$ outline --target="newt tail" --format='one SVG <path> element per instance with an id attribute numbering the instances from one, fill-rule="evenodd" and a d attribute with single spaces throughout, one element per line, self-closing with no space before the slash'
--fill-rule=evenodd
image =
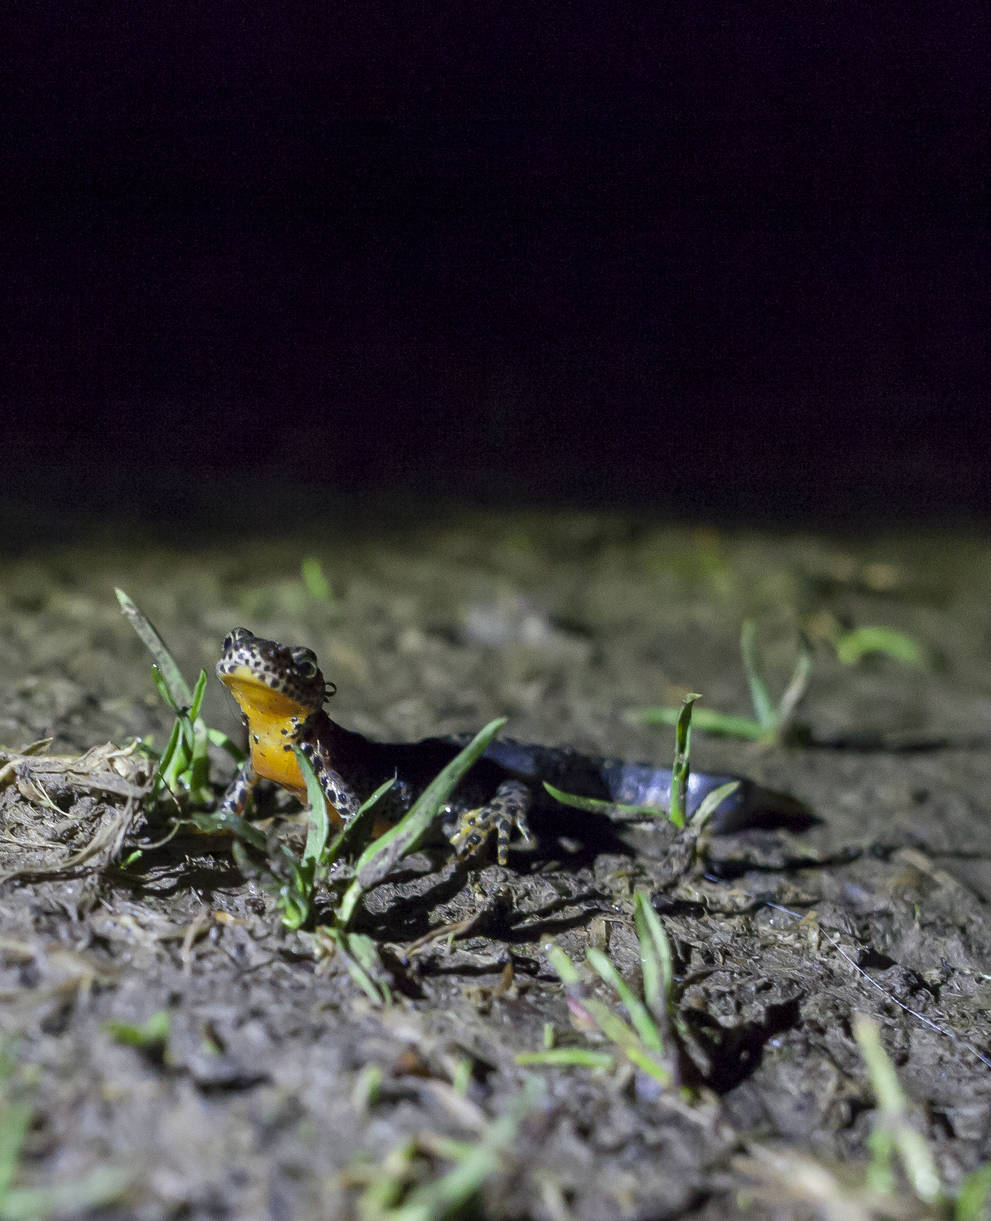
<path id="1" fill-rule="evenodd" d="M 389 776 L 395 780 L 385 799 L 387 820 L 394 822 L 405 812 L 442 767 L 468 742 L 469 736 L 436 737 L 413 743 L 391 744 L 370 740 L 335 723 L 323 708 L 335 688 L 325 680 L 312 649 L 282 645 L 239 627 L 226 636 L 216 674 L 237 700 L 248 729 L 250 754 L 223 797 L 220 810 L 242 815 L 259 780 L 272 781 L 305 802 L 305 784 L 293 747 L 307 757 L 320 783 L 330 819 L 339 824 L 349 821 L 372 792 Z M 499 863 L 505 865 L 514 828 L 530 840 L 530 815 L 537 810 L 558 807 L 543 789 L 543 781 L 568 792 L 622 804 L 669 807 L 672 773 L 667 769 L 590 756 L 571 749 L 528 745 L 508 739 L 496 739 L 453 794 L 444 830 L 460 855 L 474 853 L 494 832 Z M 711 818 L 715 831 L 733 831 L 752 822 L 761 811 L 795 803 L 740 777 L 692 772 L 688 783 L 687 812 L 691 817 L 708 794 L 729 781 L 738 780 L 738 788 L 718 805 Z"/>

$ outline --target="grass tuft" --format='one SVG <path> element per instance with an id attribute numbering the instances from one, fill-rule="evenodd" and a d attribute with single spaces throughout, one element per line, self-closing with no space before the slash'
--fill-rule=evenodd
<path id="1" fill-rule="evenodd" d="M 924 1137 L 912 1126 L 910 1105 L 891 1062 L 882 1045 L 877 1024 L 863 1013 L 853 1015 L 853 1031 L 866 1065 L 871 1084 L 878 1103 L 878 1118 L 869 1141 L 872 1157 L 867 1176 L 869 1186 L 883 1194 L 891 1194 L 895 1189 L 894 1163 L 897 1156 L 916 1198 L 931 1205 L 942 1196 L 942 1187 L 934 1159 Z"/>
<path id="2" fill-rule="evenodd" d="M 867 1185 L 882 1196 L 891 1197 L 897 1193 L 896 1162 L 913 1197 L 933 1210 L 931 1215 L 951 1218 L 955 1221 L 984 1221 L 991 1213 L 991 1163 L 986 1163 L 968 1176 L 954 1192 L 941 1181 L 936 1161 L 929 1144 L 913 1124 L 913 1109 L 881 1041 L 879 1029 L 874 1020 L 861 1012 L 853 1015 L 853 1032 L 866 1065 L 869 1079 L 878 1104 L 877 1119 L 869 1140 L 871 1160 L 867 1173 Z"/>
<path id="3" fill-rule="evenodd" d="M 184 808 L 209 807 L 214 799 L 210 779 L 209 745 L 213 744 L 223 749 L 239 764 L 244 755 L 227 735 L 206 725 L 201 712 L 207 681 L 206 670 L 201 670 L 193 689 L 189 687 L 161 634 L 125 592 L 118 588 L 115 592 L 122 611 L 153 657 L 152 678 L 161 697 L 176 717 L 165 749 L 159 754 L 148 739 L 139 741 L 140 751 L 157 762 L 155 779 L 146 799 L 146 808 L 152 810 L 165 799 Z"/>
<path id="4" fill-rule="evenodd" d="M 559 946 L 549 942 L 545 948 L 551 965 L 565 987 L 569 1011 L 574 1025 L 597 1033 L 614 1045 L 617 1053 L 664 1088 L 678 1085 L 676 1048 L 666 1036 L 673 1028 L 673 970 L 670 946 L 660 921 L 643 892 L 637 892 L 634 901 L 634 918 L 638 937 L 643 978 L 643 998 L 637 995 L 603 951 L 590 946 L 583 968 L 575 964 Z M 602 1069 L 614 1066 L 617 1055 L 564 1046 L 516 1056 L 516 1063 L 523 1065 L 552 1065 Z M 619 997 L 629 1020 L 620 1017 L 607 1003 L 589 994 L 587 979 L 592 972 Z"/>
<path id="5" fill-rule="evenodd" d="M 702 708 L 695 713 L 693 723 L 701 731 L 766 743 L 780 743 L 805 740 L 808 731 L 794 723 L 794 715 L 807 690 L 812 668 L 812 650 L 804 636 L 800 638 L 794 668 L 784 691 L 776 702 L 772 697 L 764 676 L 764 666 L 757 644 L 755 620 L 747 619 L 742 624 L 740 642 L 741 656 L 754 711 L 753 717 L 736 716 Z M 630 713 L 631 718 L 641 724 L 677 725 L 685 709 L 659 706 L 635 710 Z"/>
<path id="6" fill-rule="evenodd" d="M 488 1121 L 474 1141 L 459 1141 L 427 1134 L 405 1142 L 375 1166 L 363 1169 L 362 1177 L 369 1183 L 357 1204 L 359 1221 L 445 1221 L 450 1218 L 480 1215 L 472 1206 L 486 1181 L 503 1169 L 506 1156 L 518 1136 L 522 1124 L 538 1102 L 541 1091 L 538 1083 L 531 1079 L 503 1113 Z M 442 1173 L 418 1182 L 427 1157 L 453 1162 L 451 1167 Z"/>
<path id="7" fill-rule="evenodd" d="M 690 734 L 693 717 L 698 715 L 694 708 L 695 702 L 703 697 L 697 693 L 689 693 L 685 697 L 675 719 L 676 738 L 669 807 L 666 812 L 662 807 L 619 803 L 607 799 L 593 798 L 565 792 L 545 781 L 542 786 L 558 803 L 590 812 L 599 812 L 631 820 L 665 817 L 679 830 L 684 829 L 687 819 L 687 790 L 690 773 Z M 740 781 L 730 781 L 705 797 L 696 814 L 694 823 L 699 828 L 724 799 L 738 787 Z"/>

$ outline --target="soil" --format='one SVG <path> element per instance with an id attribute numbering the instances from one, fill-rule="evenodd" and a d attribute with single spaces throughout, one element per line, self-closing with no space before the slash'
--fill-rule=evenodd
<path id="1" fill-rule="evenodd" d="M 975 533 L 903 532 L 872 536 L 687 526 L 592 512 L 395 511 L 307 518 L 307 532 L 286 532 L 273 518 L 173 541 L 148 527 L 80 534 L 3 560 L 0 739 L 12 751 L 50 735 L 58 757 L 149 735 L 161 747 L 170 722 L 151 682 L 148 654 L 118 610 L 112 587 L 122 585 L 159 628 L 189 678 L 212 665 L 231 626 L 314 648 L 337 687 L 331 714 L 353 730 L 396 741 L 473 728 L 505 714 L 513 737 L 670 764 L 673 731 L 634 723 L 628 711 L 702 692 L 702 707 L 746 715 L 751 709 L 739 652 L 740 622 L 755 618 L 773 692 L 785 687 L 801 630 L 813 641 L 814 663 L 798 744 L 760 745 L 694 734 L 692 766 L 739 773 L 802 800 L 814 816 L 713 837 L 698 855 L 672 853 L 670 832 L 641 827 L 611 845 L 576 838 L 514 845 L 508 865 L 457 862 L 441 847 L 412 855 L 366 897 L 356 925 L 378 947 L 392 1002 L 377 1006 L 319 936 L 284 929 L 258 857 L 237 864 L 227 841 L 149 823 L 134 792 L 147 778 L 140 759 L 103 757 L 61 774 L 43 762 L 7 768 L 0 797 L 0 1027 L 9 1060 L 2 1105 L 25 1101 L 32 1116 L 15 1176 L 16 1188 L 62 1187 L 38 1215 L 113 1218 L 370 1218 L 436 1189 L 419 1215 L 546 1219 L 941 1216 L 895 1161 L 888 1190 L 876 1178 L 883 1118 L 854 1033 L 855 1014 L 871 1016 L 906 1097 L 906 1123 L 923 1137 L 946 1195 L 991 1158 L 991 620 L 991 546 Z M 582 994 L 627 1015 L 616 994 L 594 975 L 569 997 L 547 958 L 551 940 L 579 964 L 598 946 L 638 995 L 642 976 L 632 908 L 639 890 L 658 912 L 674 953 L 673 1018 L 662 1060 L 677 1082 L 666 1088 L 588 1026 Z M 874 655 L 844 665 L 831 642 L 845 629 L 880 624 L 911 635 L 926 651 L 920 665 Z M 537 1066 L 516 1058 L 553 1045 L 614 1053 L 611 1067 Z M 469 1201 L 442 1202 L 467 1149 L 484 1160 Z M 205 719 L 234 736 L 240 732 L 231 702 L 211 676 Z M 300 580 L 302 559 L 319 560 L 330 597 Z M 220 793 L 231 766 L 218 751 L 214 779 Z M 136 1029 L 163 1011 L 168 1025 L 140 1036 Z M 321 897 L 325 916 L 340 892 L 332 884 Z"/>

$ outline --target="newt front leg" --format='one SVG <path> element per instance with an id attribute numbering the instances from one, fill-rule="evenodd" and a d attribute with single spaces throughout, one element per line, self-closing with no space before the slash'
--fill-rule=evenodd
<path id="1" fill-rule="evenodd" d="M 533 839 L 526 817 L 532 801 L 532 792 L 528 785 L 518 779 L 508 779 L 500 784 L 491 800 L 480 806 L 458 813 L 456 809 L 449 808 L 448 816 L 442 824 L 444 833 L 460 858 L 473 855 L 494 832 L 497 842 L 497 862 L 503 866 L 507 865 L 509 846 L 514 829 L 518 829 L 525 841 L 529 842 Z"/>

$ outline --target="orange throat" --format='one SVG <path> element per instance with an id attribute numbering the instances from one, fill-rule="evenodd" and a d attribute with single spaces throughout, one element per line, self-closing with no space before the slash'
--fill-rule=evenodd
<path id="1" fill-rule="evenodd" d="M 314 710 L 260 682 L 243 668 L 231 674 L 223 675 L 221 679 L 232 693 L 247 721 L 252 765 L 259 776 L 282 786 L 301 799 L 305 799 L 305 783 L 292 749 L 298 727 Z"/>

